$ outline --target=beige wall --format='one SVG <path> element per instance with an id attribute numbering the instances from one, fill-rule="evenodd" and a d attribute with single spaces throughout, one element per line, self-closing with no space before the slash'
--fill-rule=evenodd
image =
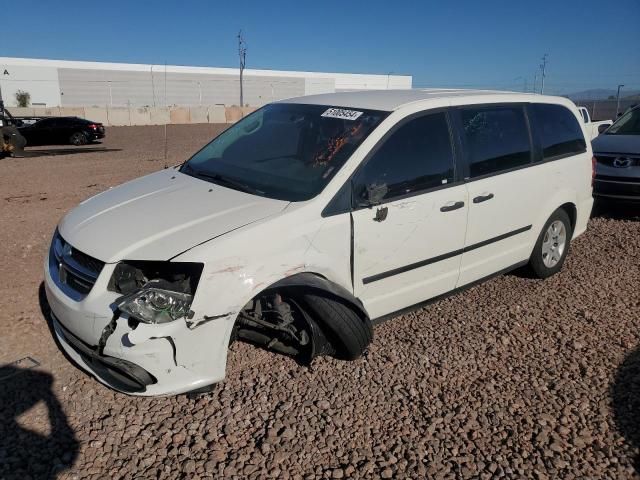
<path id="1" fill-rule="evenodd" d="M 241 108 L 236 106 L 227 107 L 219 105 L 211 106 L 185 107 L 80 107 L 71 108 L 67 107 L 42 108 L 34 107 L 23 108 L 15 107 L 8 108 L 11 114 L 17 117 L 73 116 L 77 116 L 101 123 L 107 126 L 158 125 L 169 124 L 222 123 L 233 123 L 252 112 L 256 108 L 248 107 Z"/>

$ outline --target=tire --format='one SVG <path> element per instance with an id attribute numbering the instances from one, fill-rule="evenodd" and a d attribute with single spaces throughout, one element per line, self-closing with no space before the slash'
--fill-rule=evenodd
<path id="1" fill-rule="evenodd" d="M 569 250 L 570 242 L 573 232 L 570 219 L 567 213 L 564 209 L 558 209 L 551 216 L 544 225 L 535 245 L 529 261 L 529 266 L 533 274 L 537 277 L 542 279 L 547 278 L 561 270 L 564 262 Z"/>
<path id="2" fill-rule="evenodd" d="M 367 319 L 362 317 L 349 306 L 335 298 L 322 296 L 315 294 L 305 294 L 303 300 L 306 306 L 322 329 L 325 335 L 335 349 L 334 357 L 343 360 L 354 360 L 361 356 L 371 342 L 373 337 L 372 323 Z"/>
<path id="3" fill-rule="evenodd" d="M 69 140 L 72 145 L 79 146 L 86 145 L 88 141 L 86 135 L 82 132 L 74 132 L 71 136 Z"/>

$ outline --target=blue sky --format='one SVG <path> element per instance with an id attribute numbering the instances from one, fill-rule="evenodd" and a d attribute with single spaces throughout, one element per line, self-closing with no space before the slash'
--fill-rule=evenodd
<path id="1" fill-rule="evenodd" d="M 615 88 L 619 82 L 640 90 L 640 0 L 503 1 L 365 1 L 353 0 L 312 2 L 296 1 L 123 1 L 85 2 L 20 0 L 18 12 L 4 19 L 0 56 L 211 66 L 237 66 L 236 33 L 242 27 L 248 45 L 247 68 L 258 68 L 365 73 L 393 73 L 414 75 L 414 86 L 482 87 L 522 89 L 526 80 L 530 89 L 543 53 L 549 53 L 546 93 L 566 93 L 593 88 Z M 1 9 L 6 13 L 8 3 L 18 6 L 13 0 L 0 0 Z"/>

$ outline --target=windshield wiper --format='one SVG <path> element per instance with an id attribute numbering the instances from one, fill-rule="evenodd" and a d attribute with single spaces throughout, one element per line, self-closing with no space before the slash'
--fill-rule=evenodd
<path id="1" fill-rule="evenodd" d="M 214 174 L 195 170 L 194 168 L 187 164 L 184 170 L 188 170 L 188 173 L 198 178 L 205 179 L 219 185 L 224 186 L 240 191 L 257 195 L 264 195 L 264 192 L 251 186 L 228 177 L 216 173 Z"/>

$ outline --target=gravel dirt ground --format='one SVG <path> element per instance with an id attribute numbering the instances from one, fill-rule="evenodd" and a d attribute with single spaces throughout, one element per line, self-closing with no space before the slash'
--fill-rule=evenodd
<path id="1" fill-rule="evenodd" d="M 591 219 L 587 233 L 573 243 L 563 272 L 543 282 L 518 273 L 500 277 L 415 312 L 394 318 L 376 329 L 373 343 L 365 357 L 350 363 L 320 357 L 307 369 L 286 358 L 242 344 L 232 346 L 227 379 L 208 394 L 157 398 L 134 398 L 111 391 L 70 364 L 57 348 L 44 315 L 47 307 L 42 294 L 42 264 L 54 227 L 63 213 L 85 198 L 109 187 L 164 166 L 163 127 L 109 128 L 104 144 L 79 148 L 31 149 L 32 158 L 0 160 L 0 366 L 28 356 L 41 364 L 28 370 L 29 361 L 0 368 L 0 478 L 310 478 L 635 478 L 640 470 L 640 215 L 607 207 Z M 168 127 L 168 165 L 184 159 L 221 129 L 216 125 Z"/>

